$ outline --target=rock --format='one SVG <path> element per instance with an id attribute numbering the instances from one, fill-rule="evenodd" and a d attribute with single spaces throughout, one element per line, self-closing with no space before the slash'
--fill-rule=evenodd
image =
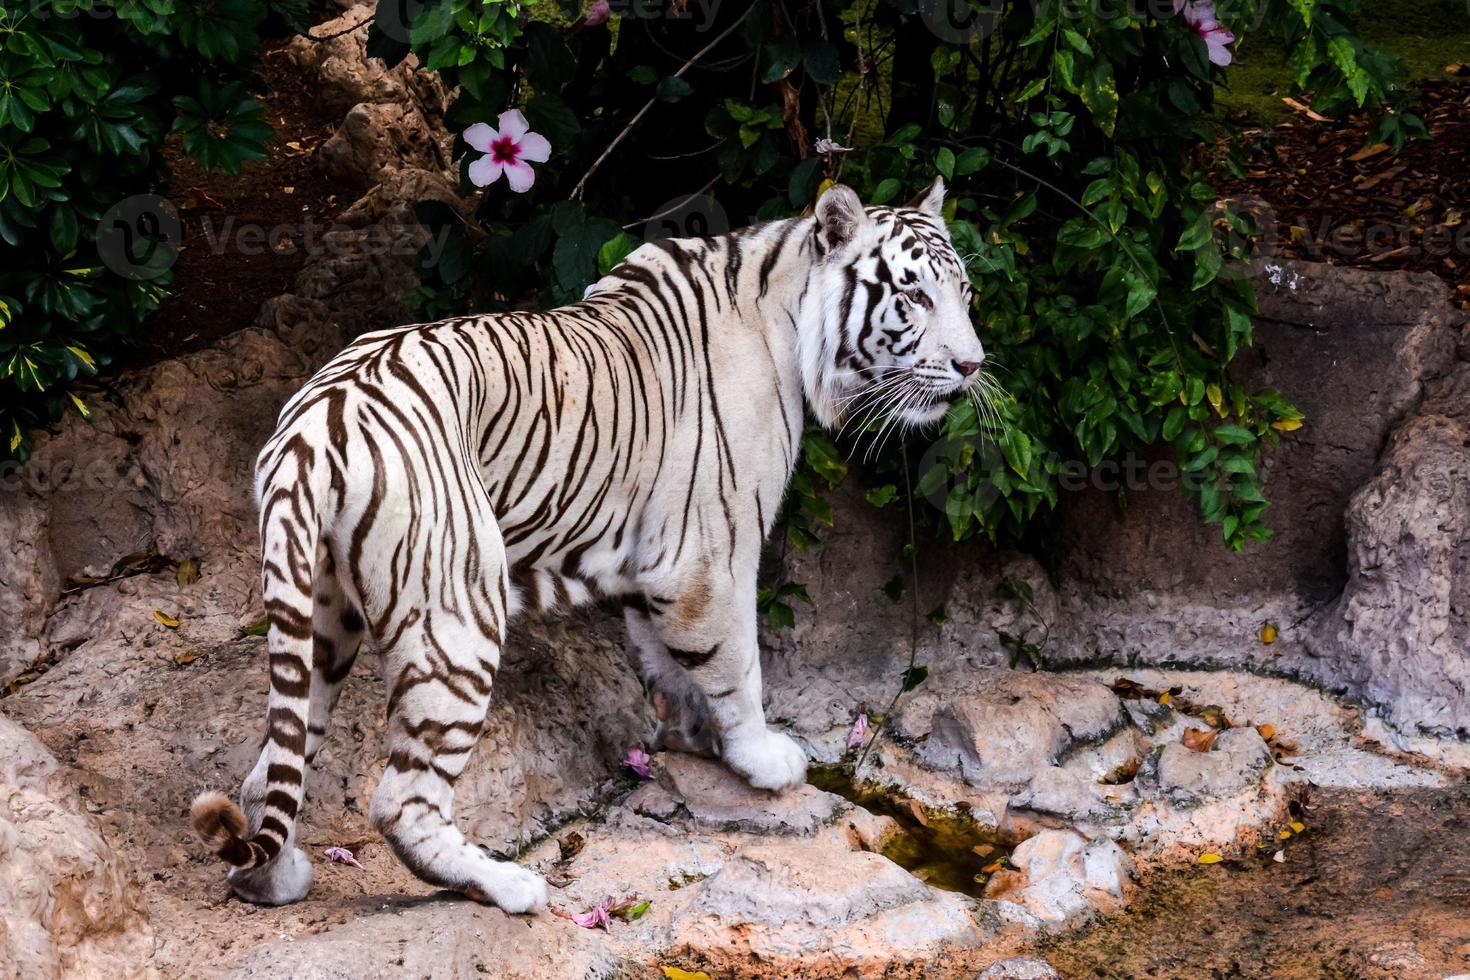
<path id="1" fill-rule="evenodd" d="M 878 854 L 841 848 L 753 845 L 736 854 L 717 872 L 699 884 L 693 903 L 675 915 L 670 925 L 668 954 L 678 963 L 683 953 L 713 964 L 759 962 L 765 975 L 798 971 L 811 976 L 883 976 L 914 965 L 943 974 L 948 957 L 967 957 L 985 938 L 971 914 L 972 903 L 960 896 L 932 889 Z"/>
<path id="2" fill-rule="evenodd" d="M 475 980 L 487 976 L 533 980 L 549 977 L 608 978 L 623 975 L 615 958 L 598 935 L 551 916 L 515 917 L 464 900 L 445 899 L 413 905 L 399 902 L 323 932 L 286 941 L 260 943 L 223 976 L 231 980 L 270 980 L 281 977 L 308 980 L 389 980 L 405 977 L 432 977 L 444 980 Z"/>
<path id="3" fill-rule="evenodd" d="M 1228 800 L 1246 791 L 1259 787 L 1262 775 L 1273 763 L 1269 747 L 1254 728 L 1234 728 L 1219 734 L 1209 752 L 1198 752 L 1176 742 L 1165 746 L 1157 761 L 1157 791 L 1171 806 L 1186 810 L 1195 808 L 1208 801 Z"/>
<path id="4" fill-rule="evenodd" d="M 304 76 L 312 79 L 323 103 L 343 114 L 358 103 L 400 103 L 423 104 L 431 118 L 438 119 L 447 103 L 446 92 L 436 73 L 417 70 L 417 59 L 411 55 L 395 67 L 389 69 L 383 61 L 366 56 L 369 17 L 375 13 L 375 4 L 359 2 L 351 6 L 339 17 L 315 26 L 311 33 L 327 40 L 315 40 L 302 37 L 294 38 L 283 49 L 284 56 L 294 63 Z"/>
<path id="5" fill-rule="evenodd" d="M 397 171 L 406 167 L 447 172 L 449 156 L 441 142 L 441 130 L 424 124 L 422 115 L 415 106 L 390 103 L 359 103 L 350 110 L 334 134 L 321 146 L 319 158 L 323 172 L 355 190 L 366 191 Z"/>
<path id="6" fill-rule="evenodd" d="M 1273 539 L 1235 555 L 1221 547 L 1218 530 L 1200 521 L 1197 506 L 1150 468 L 1173 460 L 1167 450 L 1140 460 L 1140 475 L 1128 480 L 1126 513 L 1114 507 L 1115 495 L 1095 489 L 1062 495 L 1060 540 L 1068 544 L 1061 575 L 1066 587 L 1082 586 L 1121 597 L 1153 592 L 1175 601 L 1208 596 L 1216 606 L 1261 594 L 1297 594 L 1309 603 L 1332 599 L 1345 582 L 1347 546 L 1341 516 L 1352 493 L 1374 473 L 1376 456 L 1391 431 L 1418 406 L 1429 380 L 1445 374 L 1455 357 L 1456 333 L 1466 318 L 1454 306 L 1442 281 L 1428 274 L 1387 273 L 1274 259 L 1257 263 L 1252 275 L 1261 301 L 1253 348 L 1240 354 L 1232 370 L 1248 389 L 1277 388 L 1304 412 L 1307 424 L 1267 454 L 1263 472 Z M 1077 656 L 1091 652 L 1084 635 Z M 1208 561 L 1179 560 L 1185 556 L 1208 556 Z"/>
<path id="7" fill-rule="evenodd" d="M 1376 476 L 1354 495 L 1346 515 L 1350 548 L 1349 581 L 1343 593 L 1306 646 L 1321 661 L 1321 675 L 1344 680 L 1348 687 L 1383 709 L 1388 719 L 1403 729 L 1449 738 L 1470 738 L 1470 425 L 1442 416 L 1418 416 L 1394 433 Z"/>
<path id="8" fill-rule="evenodd" d="M 67 780 L 65 769 L 36 738 L 0 715 L 0 964 L 6 977 L 121 976 L 152 976 L 153 936 L 143 898 L 126 865 L 113 850 Z"/>
<path id="9" fill-rule="evenodd" d="M 1106 803 L 1099 785 L 1061 767 L 1051 766 L 1039 771 L 1025 790 L 1011 798 L 1009 806 L 1056 817 L 1074 824 L 1114 823 L 1126 820 L 1127 814 L 1123 808 Z"/>
<path id="10" fill-rule="evenodd" d="M 45 650 L 40 640 L 49 608 L 60 586 L 49 543 L 49 514 L 40 497 L 30 487 L 35 471 L 19 469 L 10 463 L 8 471 L 0 472 L 0 540 L 6 543 L 0 547 L 0 620 L 8 625 L 0 635 L 0 689 L 19 676 L 42 657 Z"/>
<path id="11" fill-rule="evenodd" d="M 633 793 L 627 803 L 635 812 L 691 829 L 748 833 L 808 835 L 833 822 L 846 804 L 838 797 L 808 784 L 781 795 L 753 789 L 718 762 L 679 753 L 662 753 L 658 756 L 663 770 L 656 782 L 646 783 Z"/>
<path id="12" fill-rule="evenodd" d="M 1025 673 L 996 669 L 974 673 L 966 691 L 939 693 L 921 689 L 900 707 L 898 726 L 909 738 L 921 739 L 915 754 L 926 766 L 959 773 L 968 785 L 980 787 L 999 787 L 1017 791 L 1029 784 L 1036 773 L 1056 764 L 1079 745 L 1102 741 L 1124 723 L 1117 695 L 1099 682 L 1046 673 Z"/>
<path id="13" fill-rule="evenodd" d="M 976 980 L 1061 980 L 1060 975 L 1048 964 L 1044 960 L 1018 957 L 1014 957 L 996 962 L 979 974 Z"/>
<path id="14" fill-rule="evenodd" d="M 1090 842 L 1074 831 L 1045 830 L 1025 840 L 1013 851 L 1010 860 L 1019 873 L 1007 878 L 994 877 L 986 892 L 989 898 L 1001 898 L 1026 910 L 1048 927 L 1072 924 L 1097 912 L 1109 912 L 1122 906 L 1131 873 L 1131 863 L 1120 847 L 1110 839 L 1103 838 Z"/>

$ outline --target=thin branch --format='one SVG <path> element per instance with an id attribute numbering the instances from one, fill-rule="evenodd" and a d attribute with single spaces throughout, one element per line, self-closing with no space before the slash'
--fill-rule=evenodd
<path id="1" fill-rule="evenodd" d="M 717 174 L 699 189 L 685 197 L 669 207 L 657 213 L 622 226 L 623 230 L 630 230 L 678 211 L 695 198 L 709 191 L 719 179 L 721 175 Z"/>
<path id="2" fill-rule="evenodd" d="M 591 165 L 572 190 L 568 198 L 574 200 L 581 197 L 587 182 L 606 160 L 617 146 L 626 138 L 646 114 L 651 110 L 659 99 L 655 94 L 634 116 Z M 733 23 L 687 61 L 671 77 L 679 77 L 733 33 L 750 15 L 756 7 L 752 5 Z"/>
<path id="3" fill-rule="evenodd" d="M 325 35 L 315 35 L 305 31 L 297 31 L 298 36 L 320 43 L 338 38 L 354 32 L 375 19 L 375 12 L 369 14 L 351 26 L 333 33 Z"/>

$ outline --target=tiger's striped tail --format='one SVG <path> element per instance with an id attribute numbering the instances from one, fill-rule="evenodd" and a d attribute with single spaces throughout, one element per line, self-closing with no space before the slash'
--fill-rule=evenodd
<path id="1" fill-rule="evenodd" d="M 280 443 L 271 443 L 262 454 L 257 473 L 263 565 L 262 594 L 269 623 L 268 642 L 270 677 L 266 738 L 262 754 L 242 788 L 243 809 L 220 793 L 204 793 L 191 806 L 191 819 L 196 832 L 225 860 L 239 869 L 257 868 L 274 860 L 293 839 L 296 820 L 303 802 L 311 683 L 314 653 L 313 625 L 314 581 L 327 486 L 318 466 L 317 451 L 298 434 Z"/>

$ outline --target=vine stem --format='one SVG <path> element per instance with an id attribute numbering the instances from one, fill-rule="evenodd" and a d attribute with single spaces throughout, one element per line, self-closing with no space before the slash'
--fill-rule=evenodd
<path id="1" fill-rule="evenodd" d="M 911 621 L 910 652 L 906 670 L 882 717 L 857 762 L 854 772 L 860 771 L 873 747 L 885 731 L 916 665 L 919 642 L 919 610 L 917 554 L 913 497 L 906 443 L 901 443 L 901 454 L 905 483 L 907 506 L 910 567 Z"/>
<path id="2" fill-rule="evenodd" d="M 612 153 L 615 148 L 626 138 L 658 101 L 658 97 L 656 93 L 630 120 L 590 166 L 577 183 L 569 195 L 569 200 L 575 200 L 581 197 L 588 181 Z M 758 5 L 751 4 L 740 17 L 688 60 L 671 77 L 680 77 L 741 26 Z"/>

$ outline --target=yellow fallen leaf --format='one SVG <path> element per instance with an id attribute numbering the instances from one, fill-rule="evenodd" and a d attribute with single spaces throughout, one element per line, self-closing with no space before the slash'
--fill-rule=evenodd
<path id="1" fill-rule="evenodd" d="M 1004 867 L 1004 860 L 998 860 L 985 866 L 981 869 L 984 874 L 992 874 L 1000 870 Z"/>
<path id="2" fill-rule="evenodd" d="M 1278 836 L 1280 840 L 1287 840 L 1293 836 L 1291 830 L 1283 830 L 1279 832 Z"/>
<path id="3" fill-rule="evenodd" d="M 178 564 L 176 571 L 176 579 L 180 587 L 185 587 L 198 581 L 200 576 L 199 567 L 196 561 L 192 559 L 183 559 Z"/>
<path id="4" fill-rule="evenodd" d="M 1298 430 L 1303 427 L 1303 420 L 1299 419 L 1283 419 L 1276 422 L 1272 423 L 1272 428 L 1280 432 L 1286 433 Z"/>
<path id="5" fill-rule="evenodd" d="M 688 971 L 677 967 L 669 966 L 663 966 L 660 968 L 667 980 L 710 980 L 709 974 L 703 971 Z"/>
<path id="6" fill-rule="evenodd" d="M 1224 859 L 1221 855 L 1211 852 L 1207 852 L 1200 855 L 1197 859 L 1197 864 L 1214 864 L 1221 863 Z"/>
<path id="7" fill-rule="evenodd" d="M 177 666 L 185 666 L 202 658 L 206 654 L 190 651 L 187 651 L 177 654 L 174 659 Z"/>
<path id="8" fill-rule="evenodd" d="M 1258 635 L 1260 642 L 1265 645 L 1271 645 L 1275 643 L 1278 637 L 1278 632 L 1274 624 L 1267 622 L 1260 629 Z"/>
<path id="9" fill-rule="evenodd" d="M 153 612 L 153 618 L 160 624 L 170 629 L 176 629 L 181 625 L 181 621 L 160 611 L 155 609 Z"/>
<path id="10" fill-rule="evenodd" d="M 1297 821 L 1291 821 L 1288 825 L 1293 832 L 1300 834 L 1306 829 L 1304 823 Z"/>
<path id="11" fill-rule="evenodd" d="M 1269 741 L 1277 734 L 1276 729 L 1274 725 L 1270 724 L 1257 725 L 1257 730 L 1263 740 Z"/>
<path id="12" fill-rule="evenodd" d="M 1172 702 L 1172 694 L 1165 692 L 1159 696 L 1158 703 L 1162 705 L 1170 705 Z"/>

